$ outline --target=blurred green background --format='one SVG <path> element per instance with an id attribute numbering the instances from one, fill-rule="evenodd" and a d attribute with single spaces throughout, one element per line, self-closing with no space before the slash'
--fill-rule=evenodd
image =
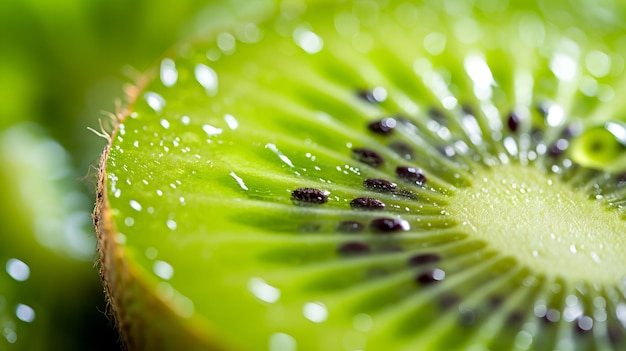
<path id="1" fill-rule="evenodd" d="M 121 349 L 112 322 L 106 315 L 107 308 L 96 265 L 95 236 L 90 215 L 94 203 L 95 167 L 106 141 L 87 129 L 99 129 L 99 120 L 110 122 L 109 114 L 115 111 L 115 101 L 123 97 L 123 86 L 151 65 L 167 48 L 219 16 L 212 1 L 192 0 L 176 1 L 154 0 L 0 0 L 0 220 L 2 224 L 0 251 L 0 350 L 114 350 Z"/>

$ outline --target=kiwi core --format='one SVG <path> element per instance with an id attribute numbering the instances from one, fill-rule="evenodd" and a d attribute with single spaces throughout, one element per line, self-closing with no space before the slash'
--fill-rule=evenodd
<path id="1" fill-rule="evenodd" d="M 623 256 L 626 251 L 626 222 L 605 205 L 587 198 L 582 191 L 577 191 L 558 178 L 533 167 L 509 164 L 478 172 L 472 186 L 460 190 L 449 211 L 472 235 L 488 243 L 501 253 L 513 257 L 533 270 L 553 277 L 559 276 L 571 281 L 587 281 L 613 283 L 623 280 L 626 269 L 626 261 Z"/>

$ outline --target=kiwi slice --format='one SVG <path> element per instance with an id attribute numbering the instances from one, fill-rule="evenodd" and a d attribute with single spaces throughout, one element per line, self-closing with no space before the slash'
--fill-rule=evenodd
<path id="1" fill-rule="evenodd" d="M 131 90 L 129 107 L 123 111 L 102 158 L 95 222 L 98 228 L 103 280 L 119 325 L 131 349 L 301 350 L 626 350 L 625 237 L 624 205 L 626 201 L 624 98 L 625 9 L 618 3 L 527 1 L 361 1 L 322 4 L 289 1 L 269 8 L 273 14 L 263 20 L 237 22 L 173 49 Z"/>

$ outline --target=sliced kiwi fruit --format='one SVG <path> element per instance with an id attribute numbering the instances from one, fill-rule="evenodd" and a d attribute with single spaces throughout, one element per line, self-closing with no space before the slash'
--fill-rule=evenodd
<path id="1" fill-rule="evenodd" d="M 626 147 L 624 55 L 626 51 L 625 8 L 616 2 L 472 1 L 455 0 L 414 2 L 383 0 L 317 4 L 297 1 L 270 5 L 267 19 L 232 23 L 175 48 L 134 86 L 102 158 L 95 222 L 99 233 L 102 276 L 118 324 L 130 349 L 241 350 L 626 350 L 625 257 Z"/>

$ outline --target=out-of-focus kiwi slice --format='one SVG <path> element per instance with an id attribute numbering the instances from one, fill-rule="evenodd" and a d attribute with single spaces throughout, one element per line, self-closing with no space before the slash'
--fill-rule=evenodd
<path id="1" fill-rule="evenodd" d="M 626 197 L 623 156 L 624 58 L 626 43 L 624 7 L 613 2 L 449 1 L 347 1 L 323 5 L 301 2 L 284 2 L 264 21 L 239 23 L 172 50 L 131 92 L 131 101 L 116 127 L 102 159 L 96 214 L 104 282 L 119 324 L 130 346 L 137 349 L 306 350 L 617 350 L 626 348 L 625 250 L 623 207 Z"/>

